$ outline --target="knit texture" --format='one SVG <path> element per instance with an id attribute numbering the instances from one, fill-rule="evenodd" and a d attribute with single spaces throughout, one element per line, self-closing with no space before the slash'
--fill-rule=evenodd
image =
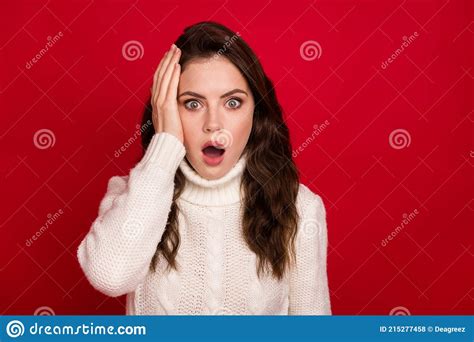
<path id="1" fill-rule="evenodd" d="M 246 164 L 246 155 L 242 156 L 226 175 L 216 180 L 206 180 L 193 170 L 185 158 L 185 147 L 174 135 L 164 132 L 154 135 L 143 157 L 127 176 L 114 176 L 110 178 L 105 196 L 100 202 L 98 216 L 77 249 L 78 261 L 91 285 L 103 294 L 114 297 L 126 294 L 126 315 L 330 315 L 331 311 L 326 264 L 327 254 L 326 211 L 321 198 L 300 183 L 296 204 L 300 216 L 296 241 L 297 264 L 280 282 L 268 274 L 257 278 L 257 257 L 245 244 L 241 223 L 242 205 L 239 185 Z M 178 216 L 181 241 L 176 259 L 179 270 L 166 271 L 165 258 L 159 258 L 155 274 L 149 270 L 149 265 L 164 231 L 172 202 L 174 186 L 174 175 L 179 167 L 187 179 L 184 190 L 177 202 L 180 209 Z"/>

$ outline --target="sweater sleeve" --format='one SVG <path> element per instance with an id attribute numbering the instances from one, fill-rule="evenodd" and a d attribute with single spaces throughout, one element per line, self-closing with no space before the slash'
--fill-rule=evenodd
<path id="1" fill-rule="evenodd" d="M 100 292 L 112 297 L 116 297 L 134 291 L 139 284 L 143 281 L 149 269 L 149 265 L 164 232 L 171 206 L 174 188 L 174 176 L 179 165 L 185 154 L 185 147 L 174 135 L 164 132 L 154 134 L 143 157 L 130 172 L 129 176 L 114 176 L 109 180 L 106 193 L 99 206 L 99 212 L 89 231 L 80 244 L 77 251 L 77 255 L 79 263 L 91 285 Z"/>
<path id="2" fill-rule="evenodd" d="M 290 275 L 289 302 L 288 315 L 331 315 L 331 309 L 326 265 L 327 261 L 327 246 L 328 242 L 326 220 L 326 212 L 322 199 L 317 195 L 311 192 L 310 195 L 311 199 L 305 200 L 308 202 L 303 205 L 304 209 L 301 215 L 295 244 L 297 263 Z M 306 192 L 310 192 L 308 188 Z"/>

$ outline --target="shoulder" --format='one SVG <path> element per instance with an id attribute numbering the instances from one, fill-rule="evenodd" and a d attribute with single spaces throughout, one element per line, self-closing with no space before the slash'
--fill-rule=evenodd
<path id="1" fill-rule="evenodd" d="M 317 212 L 321 215 L 325 216 L 326 212 L 323 200 L 319 195 L 315 193 L 311 190 L 305 185 L 300 182 L 297 198 L 297 207 L 301 215 L 305 216 L 309 214 Z"/>
<path id="2" fill-rule="evenodd" d="M 314 246 L 318 246 L 316 250 L 325 250 L 327 245 L 327 230 L 326 211 L 324 203 L 320 195 L 317 194 L 310 190 L 307 186 L 300 184 L 298 193 L 297 206 L 299 216 L 298 220 L 297 247 L 304 251 L 311 253 L 315 252 Z"/>
<path id="3" fill-rule="evenodd" d="M 300 183 L 297 200 L 298 220 L 299 230 L 302 230 L 306 232 L 314 232 L 316 231 L 320 234 L 309 234 L 310 237 L 320 237 L 321 232 L 325 234 L 327 228 L 326 223 L 326 211 L 324 203 L 320 195 L 316 194 L 306 186 Z M 308 237 L 308 233 L 304 235 Z"/>

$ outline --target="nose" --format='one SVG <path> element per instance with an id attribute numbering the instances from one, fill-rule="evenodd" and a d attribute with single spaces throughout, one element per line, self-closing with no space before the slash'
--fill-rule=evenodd
<path id="1" fill-rule="evenodd" d="M 205 132 L 206 133 L 218 131 L 222 128 L 222 124 L 221 124 L 217 110 L 211 108 L 207 111 L 206 115 L 206 119 L 203 127 Z"/>

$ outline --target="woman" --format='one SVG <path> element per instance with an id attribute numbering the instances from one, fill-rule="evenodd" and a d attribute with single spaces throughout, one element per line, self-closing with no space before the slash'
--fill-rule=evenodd
<path id="1" fill-rule="evenodd" d="M 99 206 L 99 215 L 77 250 L 79 262 L 92 286 L 104 294 L 114 297 L 127 294 L 127 315 L 185 314 L 190 315 L 234 314 L 245 315 L 308 315 L 331 314 L 326 267 L 327 245 L 326 212 L 321 198 L 299 182 L 298 172 L 292 160 L 289 133 L 271 82 L 265 74 L 256 56 L 238 34 L 215 22 L 202 22 L 187 28 L 162 59 L 155 73 L 150 102 L 145 111 L 143 121 L 153 123 L 153 129 L 142 135 L 145 154 L 127 176 L 114 176 L 109 181 L 107 191 Z"/>

